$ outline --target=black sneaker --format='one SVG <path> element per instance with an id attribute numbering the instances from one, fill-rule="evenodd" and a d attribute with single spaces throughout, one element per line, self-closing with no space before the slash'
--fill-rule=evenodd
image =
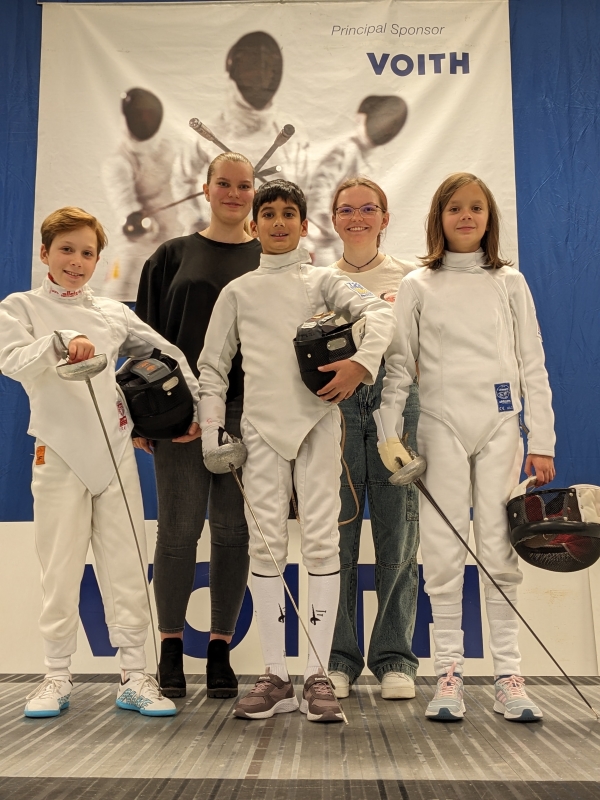
<path id="1" fill-rule="evenodd" d="M 172 638 L 167 638 L 161 641 L 161 652 L 159 665 L 160 689 L 165 697 L 186 697 L 186 682 L 183 667 L 183 640 L 179 638 L 174 637 Z"/>
<path id="2" fill-rule="evenodd" d="M 238 696 L 238 681 L 229 663 L 229 645 L 225 640 L 215 639 L 209 642 L 207 650 L 207 662 L 206 666 L 207 678 L 207 695 L 211 698 L 230 698 Z"/>

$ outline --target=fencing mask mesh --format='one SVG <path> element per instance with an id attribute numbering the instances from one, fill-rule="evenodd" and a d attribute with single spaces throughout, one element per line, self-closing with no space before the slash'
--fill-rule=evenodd
<path id="1" fill-rule="evenodd" d="M 244 100 L 255 109 L 262 110 L 270 103 L 280 84 L 282 76 L 283 62 L 281 51 L 279 46 L 273 37 L 263 31 L 256 31 L 243 36 L 231 47 L 226 60 L 226 69 L 230 76 L 235 82 Z"/>
<path id="2" fill-rule="evenodd" d="M 507 505 L 511 543 L 521 558 L 530 564 L 550 571 L 561 572 L 577 571 L 589 567 L 600 558 L 600 487 L 589 485 L 575 485 L 564 489 L 538 490 L 529 493 L 514 491 Z M 518 488 L 523 489 L 523 484 Z"/>
<path id="3" fill-rule="evenodd" d="M 396 95 L 389 96 L 367 96 L 361 103 L 358 109 L 358 113 L 366 114 L 366 131 L 367 135 L 374 146 L 384 145 L 390 141 L 400 132 L 407 118 L 408 109 L 405 101 Z"/>
<path id="4" fill-rule="evenodd" d="M 125 117 L 128 128 L 132 136 L 139 141 L 146 141 L 156 134 L 161 124 L 163 116 L 163 107 L 161 101 L 150 91 L 140 88 L 132 88 L 122 96 L 122 111 Z"/>

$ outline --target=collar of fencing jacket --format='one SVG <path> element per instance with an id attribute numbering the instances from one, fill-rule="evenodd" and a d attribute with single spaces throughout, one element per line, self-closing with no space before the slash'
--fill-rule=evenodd
<path id="1" fill-rule="evenodd" d="M 42 288 L 45 294 L 52 299 L 61 302 L 80 303 L 92 295 L 90 288 L 86 285 L 74 290 L 64 288 L 45 277 L 42 284 Z"/>
<path id="2" fill-rule="evenodd" d="M 301 247 L 286 253 L 274 255 L 261 254 L 260 263 L 260 269 L 271 271 L 276 271 L 295 264 L 306 263 L 310 264 L 310 256 L 307 250 Z"/>
<path id="3" fill-rule="evenodd" d="M 452 270 L 465 270 L 474 267 L 482 267 L 486 266 L 486 255 L 480 247 L 477 251 L 470 253 L 458 253 L 445 251 L 443 262 L 443 267 Z"/>

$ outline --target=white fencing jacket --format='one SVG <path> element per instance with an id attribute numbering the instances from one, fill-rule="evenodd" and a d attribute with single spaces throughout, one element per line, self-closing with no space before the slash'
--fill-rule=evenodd
<path id="1" fill-rule="evenodd" d="M 386 375 L 383 386 L 381 412 L 386 438 L 402 433 L 402 413 L 416 370 L 415 361 L 419 363 L 419 388 L 421 411 L 442 421 L 450 427 L 469 454 L 475 454 L 488 442 L 504 420 L 518 414 L 523 407 L 528 431 L 528 453 L 553 456 L 555 440 L 551 394 L 544 362 L 544 354 L 532 296 L 522 274 L 509 266 L 496 269 L 485 267 L 485 254 L 480 250 L 471 254 L 446 253 L 440 270 L 422 268 L 411 273 L 401 282 L 394 309 L 397 323 L 393 341 L 386 355 Z"/>
<path id="2" fill-rule="evenodd" d="M 347 275 L 342 275 L 330 268 L 315 267 L 305 262 L 309 254 L 301 248 L 281 255 L 262 255 L 259 268 L 232 281 L 221 292 L 214 308 L 198 363 L 200 390 L 200 425 L 210 419 L 224 427 L 226 389 L 231 361 L 240 342 L 245 376 L 244 414 L 265 441 L 286 460 L 294 459 L 303 440 L 316 423 L 327 413 L 331 405 L 313 394 L 302 382 L 293 343 L 298 327 L 313 315 L 331 309 L 353 321 L 363 315 L 366 319 L 366 331 L 360 348 L 351 359 L 363 365 L 369 373 L 364 383 L 374 384 L 383 355 L 391 340 L 393 329 L 393 315 L 388 303 L 379 299 Z"/>
<path id="3" fill-rule="evenodd" d="M 77 335 L 85 335 L 95 346 L 97 354 L 104 353 L 108 359 L 108 367 L 91 380 L 117 462 L 121 460 L 133 428 L 124 399 L 117 387 L 114 369 L 118 356 L 147 358 L 155 347 L 177 360 L 193 395 L 197 418 L 198 384 L 182 352 L 144 323 L 124 304 L 107 298 L 95 297 L 87 286 L 75 291 L 63 289 L 46 278 L 39 289 L 11 294 L 0 303 L 0 372 L 22 384 L 30 399 L 31 415 L 28 432 L 56 452 L 94 495 L 100 494 L 114 477 L 115 471 L 87 385 L 83 382 L 66 382 L 57 375 L 56 366 L 61 362 L 60 345 L 54 331 L 59 331 L 66 345 Z"/>

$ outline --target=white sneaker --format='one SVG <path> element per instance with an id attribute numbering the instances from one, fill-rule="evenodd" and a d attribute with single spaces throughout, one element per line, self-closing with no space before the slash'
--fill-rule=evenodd
<path id="1" fill-rule="evenodd" d="M 154 677 L 142 672 L 131 672 L 126 682 L 120 682 L 117 694 L 116 704 L 119 708 L 138 711 L 144 716 L 174 716 L 177 712 L 177 708 L 171 700 L 163 696 Z"/>
<path id="2" fill-rule="evenodd" d="M 465 712 L 465 707 L 463 697 L 463 681 L 460 674 L 453 674 L 457 663 L 453 663 L 447 670 L 446 675 L 439 678 L 437 683 L 436 692 L 433 699 L 429 703 L 425 712 L 425 716 L 431 719 L 445 722 L 463 719 Z"/>
<path id="3" fill-rule="evenodd" d="M 330 679 L 334 686 L 334 693 L 337 699 L 343 699 L 349 697 L 350 687 L 350 682 L 349 677 L 345 672 L 335 670 L 328 673 Z"/>
<path id="4" fill-rule="evenodd" d="M 69 707 L 70 696 L 73 684 L 69 674 L 65 673 L 64 675 L 46 676 L 37 688 L 27 696 L 27 703 L 24 710 L 25 717 L 37 718 L 58 716 L 61 711 Z"/>
<path id="5" fill-rule="evenodd" d="M 381 695 L 383 699 L 409 699 L 415 697 L 415 689 L 414 680 L 409 676 L 402 672 L 390 671 L 384 674 L 381 683 Z"/>
<path id="6" fill-rule="evenodd" d="M 493 710 L 504 715 L 505 719 L 517 722 L 536 722 L 544 716 L 539 708 L 527 695 L 524 685 L 524 677 L 513 675 L 505 678 L 497 678 L 494 685 L 495 691 L 495 700 Z"/>

